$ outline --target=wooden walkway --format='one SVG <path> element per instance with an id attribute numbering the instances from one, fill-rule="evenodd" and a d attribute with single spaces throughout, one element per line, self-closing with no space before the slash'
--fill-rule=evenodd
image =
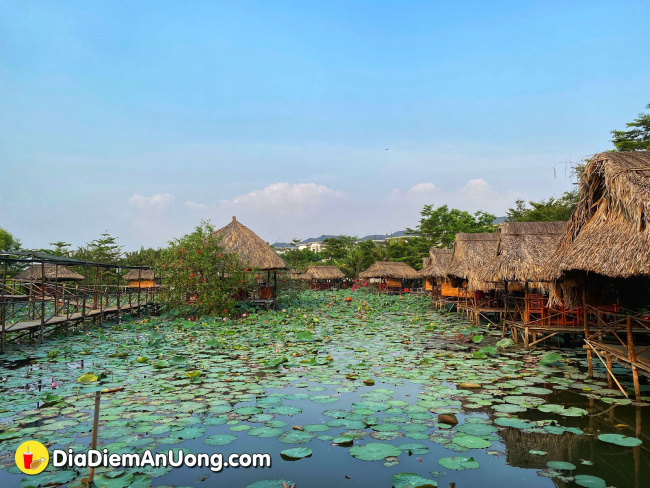
<path id="1" fill-rule="evenodd" d="M 121 314 L 154 306 L 153 302 L 144 302 L 140 304 L 131 304 L 127 303 L 119 307 L 115 306 L 104 307 L 103 309 L 94 309 L 88 310 L 85 314 L 77 312 L 67 315 L 59 315 L 46 317 L 45 320 L 39 319 L 25 321 L 21 321 L 8 325 L 4 325 L 0 331 L 1 345 L 0 352 L 4 350 L 4 346 L 10 333 L 17 333 L 16 339 L 28 334 L 33 336 L 36 332 L 43 333 L 59 327 L 65 326 L 88 319 L 98 319 L 102 321 L 104 317 L 111 315 Z"/>

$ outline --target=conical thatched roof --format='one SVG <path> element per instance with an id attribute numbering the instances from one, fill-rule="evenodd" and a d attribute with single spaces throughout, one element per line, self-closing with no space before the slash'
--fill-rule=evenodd
<path id="1" fill-rule="evenodd" d="M 224 247 L 226 252 L 238 255 L 243 266 L 263 270 L 289 269 L 282 258 L 264 241 L 248 228 L 237 221 L 233 215 L 232 222 L 226 226 L 214 232 L 213 236 L 220 239 L 220 244 Z"/>
<path id="2" fill-rule="evenodd" d="M 359 278 L 384 278 L 407 279 L 416 279 L 420 277 L 418 272 L 404 262 L 376 262 L 366 270 L 359 274 Z"/>
<path id="3" fill-rule="evenodd" d="M 33 264 L 28 268 L 15 275 L 14 279 L 19 280 L 41 282 L 42 280 L 43 271 L 42 266 L 44 267 L 45 281 L 80 281 L 85 279 L 85 277 L 63 265 L 47 264 Z"/>
<path id="4" fill-rule="evenodd" d="M 149 269 L 132 269 L 123 277 L 127 281 L 134 281 L 138 280 L 147 281 L 153 281 L 155 278 L 154 271 Z"/>
<path id="5" fill-rule="evenodd" d="M 632 151 L 628 152 L 605 152 L 593 156 L 585 167 L 581 181 L 579 202 L 570 219 L 555 254 L 550 260 L 546 270 L 549 278 L 558 279 L 564 272 L 573 270 L 596 273 L 611 277 L 622 278 L 650 275 L 650 151 Z"/>
<path id="6" fill-rule="evenodd" d="M 429 277 L 433 278 L 446 276 L 453 252 L 453 249 L 443 249 L 431 248 L 430 251 L 429 264 L 420 271 L 420 277 Z"/>
<path id="7" fill-rule="evenodd" d="M 336 266 L 329 266 L 322 265 L 318 266 L 311 266 L 307 268 L 303 275 L 305 279 L 314 280 L 324 280 L 341 279 L 345 278 L 344 273 Z"/>
<path id="8" fill-rule="evenodd" d="M 498 237 L 496 233 L 458 233 L 455 238 L 452 258 L 448 270 L 448 275 L 468 281 L 470 288 L 474 289 L 480 287 L 481 281 L 478 274 L 482 267 L 491 259 L 496 256 Z"/>
<path id="9" fill-rule="evenodd" d="M 499 225 L 497 251 L 497 255 L 489 261 L 479 272 L 479 278 L 484 281 L 491 282 L 513 281 L 528 282 L 539 282 L 544 281 L 543 271 L 548 261 L 552 256 L 566 228 L 567 222 L 507 222 Z"/>

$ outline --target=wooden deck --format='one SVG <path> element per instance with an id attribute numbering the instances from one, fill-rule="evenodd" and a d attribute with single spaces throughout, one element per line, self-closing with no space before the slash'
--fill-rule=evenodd
<path id="1" fill-rule="evenodd" d="M 3 348 L 9 334 L 13 333 L 17 333 L 19 337 L 37 332 L 43 332 L 51 330 L 61 326 L 64 326 L 87 319 L 102 318 L 109 315 L 126 313 L 153 305 L 152 302 L 137 304 L 128 304 L 120 305 L 119 310 L 117 306 L 111 306 L 100 309 L 93 309 L 89 310 L 84 314 L 79 312 L 66 315 L 61 315 L 46 317 L 44 321 L 38 319 L 18 322 L 4 326 L 0 333 Z"/>

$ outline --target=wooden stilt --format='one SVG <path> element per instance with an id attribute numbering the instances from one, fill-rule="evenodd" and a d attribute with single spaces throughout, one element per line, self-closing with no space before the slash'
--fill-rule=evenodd
<path id="1" fill-rule="evenodd" d="M 526 325 L 525 330 L 524 341 L 524 345 L 525 349 L 529 349 L 529 329 Z"/>
<path id="2" fill-rule="evenodd" d="M 613 387 L 613 381 L 612 381 L 614 377 L 612 370 L 612 359 L 611 354 L 607 353 L 605 353 L 606 359 L 606 366 L 608 374 L 608 386 L 611 390 Z"/>
<path id="3" fill-rule="evenodd" d="M 593 355 L 591 349 L 587 346 L 585 346 L 587 354 L 588 368 L 588 374 L 589 378 L 593 379 Z"/>

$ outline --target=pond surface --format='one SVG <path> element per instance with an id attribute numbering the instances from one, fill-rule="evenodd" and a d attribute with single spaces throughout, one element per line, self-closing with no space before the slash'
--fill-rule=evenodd
<path id="1" fill-rule="evenodd" d="M 170 315 L 157 318 L 133 319 L 36 344 L 21 344 L 8 350 L 0 362 L 0 474 L 1 486 L 80 486 L 87 470 L 49 468 L 39 475 L 26 477 L 13 464 L 14 449 L 26 439 L 38 440 L 53 448 L 86 452 L 90 441 L 95 390 L 116 389 L 102 394 L 98 447 L 112 453 L 178 450 L 196 453 L 270 453 L 271 468 L 225 468 L 216 474 L 208 468 L 97 468 L 96 486 L 183 486 L 280 487 L 283 479 L 299 487 L 388 487 L 446 486 L 553 487 L 643 487 L 650 478 L 650 437 L 642 427 L 650 422 L 650 408 L 633 406 L 620 392 L 608 389 L 603 370 L 596 368 L 596 379 L 587 378 L 583 350 L 542 350 L 526 352 L 500 338 L 500 331 L 471 327 L 456 314 L 431 311 L 426 298 L 343 292 L 305 293 L 286 311 L 256 313 L 238 322 L 206 317 L 194 322 Z M 291 448 L 310 448 L 311 455 L 293 461 L 280 453 Z"/>

